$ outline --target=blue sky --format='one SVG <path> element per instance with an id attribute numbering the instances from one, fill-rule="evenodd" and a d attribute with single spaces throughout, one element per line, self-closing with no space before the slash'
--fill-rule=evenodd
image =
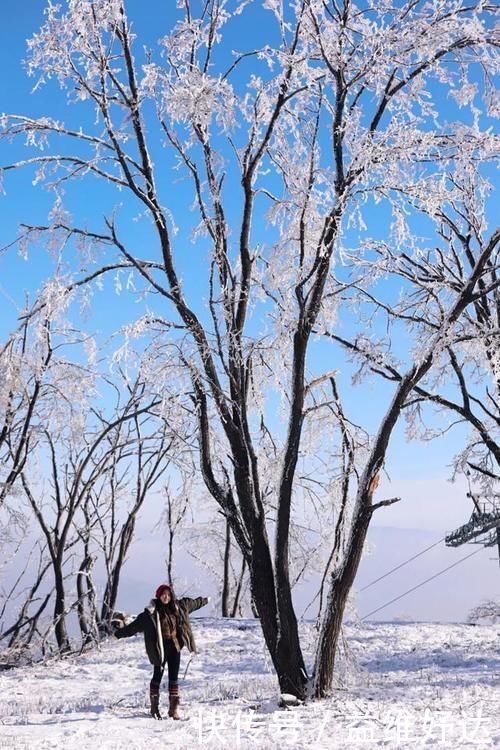
<path id="1" fill-rule="evenodd" d="M 384 534 L 383 529 L 405 528 L 407 534 L 427 539 L 435 533 L 439 535 L 467 520 L 470 505 L 465 497 L 466 487 L 447 484 L 450 461 L 463 436 L 459 429 L 432 444 L 406 443 L 402 422 L 393 436 L 388 469 L 392 482 L 386 481 L 382 489 L 387 496 L 402 495 L 404 503 L 379 511 L 375 518 L 377 545 L 367 572 L 391 566 L 400 552 L 404 555 L 408 542 L 398 540 L 393 531 Z M 27 77 L 22 65 L 26 53 L 25 40 L 37 30 L 43 18 L 44 0 L 26 0 L 19 4 L 6 3 L 2 11 L 2 26 L 0 33 L 0 111 L 35 116 L 47 114 L 68 122 L 79 116 L 76 108 L 66 107 L 64 95 L 53 82 L 31 95 L 33 80 Z M 33 296 L 47 274 L 48 266 L 45 252 L 32 252 L 27 262 L 11 250 L 0 255 L 0 294 L 3 313 L 0 320 L 0 334 L 2 338 L 14 326 L 27 289 Z M 43 223 L 54 198 L 45 191 L 31 187 L 32 174 L 27 172 L 8 173 L 5 179 L 7 195 L 1 198 L 0 247 L 15 239 L 20 222 Z M 135 30 L 152 46 L 156 38 L 167 30 L 168 17 L 172 15 L 174 3 L 149 0 L 146 13 L 140 0 L 128 0 L 129 15 L 135 18 Z M 96 292 L 94 314 L 86 323 L 90 330 L 103 334 L 136 316 L 136 309 L 125 306 L 120 298 L 110 299 Z M 83 191 L 70 188 L 67 197 L 68 206 L 93 221 L 102 215 L 109 204 L 110 191 L 95 184 Z M 376 428 L 378 414 L 384 411 L 390 392 L 390 386 L 378 384 L 354 395 L 350 407 L 354 419 L 371 414 L 370 427 Z M 149 249 L 154 235 L 146 221 L 133 222 L 125 205 L 120 213 L 122 225 L 128 240 L 136 243 L 144 257 L 153 257 Z M 498 576 L 497 566 L 491 562 L 491 551 L 486 550 L 464 565 L 493 590 Z M 192 200 L 191 186 L 179 180 L 169 196 L 172 208 L 185 210 Z M 184 241 L 182 263 L 187 269 L 204 262 L 202 245 L 196 247 Z M 259 35 L 265 32 L 265 19 L 255 17 L 247 29 L 253 46 L 259 46 Z M 194 273 L 189 279 L 187 291 L 196 297 L 201 295 L 199 281 Z M 459 578 L 455 578 L 456 588 L 452 586 L 448 610 L 453 620 L 456 610 L 451 603 L 451 598 L 460 596 Z M 12 144 L 7 158 L 5 146 L 1 148 L 1 162 L 23 152 Z M 415 605 L 408 603 L 410 617 L 422 604 L 422 599 L 415 598 Z M 234 49 L 246 46 L 246 40 L 234 39 Z M 447 619 L 442 606 L 435 618 Z M 443 549 L 443 567 L 450 552 Z M 450 105 L 450 117 L 458 112 Z M 470 548 L 465 547 L 461 549 L 465 556 Z M 234 211 L 239 209 L 235 200 Z"/>

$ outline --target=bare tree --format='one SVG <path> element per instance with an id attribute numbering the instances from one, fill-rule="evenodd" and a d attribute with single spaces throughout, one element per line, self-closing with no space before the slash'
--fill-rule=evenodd
<path id="1" fill-rule="evenodd" d="M 367 467 L 373 466 L 371 475 L 364 474 L 359 483 L 346 556 L 332 573 L 327 616 L 323 621 L 321 639 L 318 650 L 316 692 L 321 695 L 329 689 L 340 625 L 339 610 L 353 582 L 367 528 L 374 510 L 393 501 L 372 502 L 377 476 L 375 469 L 383 463 L 390 434 L 401 412 L 405 414 L 413 431 L 422 416 L 421 407 L 425 402 L 435 404 L 441 410 L 458 416 L 460 422 L 466 422 L 474 429 L 476 436 L 464 453 L 468 456 L 480 444 L 483 454 L 482 465 L 473 464 L 467 459 L 469 466 L 490 480 L 496 477 L 487 467 L 491 460 L 500 467 L 500 447 L 496 438 L 500 424 L 499 404 L 490 394 L 488 378 L 495 384 L 497 349 L 493 342 L 500 335 L 495 320 L 498 308 L 498 274 L 500 267 L 500 230 L 487 234 L 480 178 L 477 174 L 465 187 L 454 180 L 446 201 L 432 203 L 436 196 L 412 196 L 421 210 L 432 215 L 437 223 L 442 246 L 413 257 L 404 252 L 395 254 L 390 247 L 379 244 L 377 250 L 384 258 L 385 268 L 408 283 L 408 290 L 394 306 L 360 289 L 361 297 L 387 319 L 389 328 L 402 319 L 409 322 L 425 345 L 419 348 L 419 358 L 409 371 L 403 372 L 383 356 L 383 344 L 375 349 L 364 335 L 354 342 L 328 331 L 328 336 L 356 355 L 362 365 L 396 384 L 395 395 L 371 450 Z M 428 439 L 437 433 L 428 430 L 422 421 L 422 435 Z M 480 396 L 471 394 L 475 383 L 485 390 Z M 429 198 L 433 205 L 432 214 L 428 207 Z M 449 394 L 454 385 L 455 396 Z M 439 393 L 440 385 L 447 391 Z"/>
<path id="2" fill-rule="evenodd" d="M 39 482 L 35 483 L 25 470 L 20 474 L 23 488 L 34 516 L 46 541 L 54 576 L 55 594 L 53 619 L 55 634 L 59 650 L 63 652 L 71 648 L 66 624 L 67 600 L 64 582 L 68 563 L 68 550 L 79 540 L 74 524 L 76 514 L 89 494 L 110 470 L 117 448 L 123 439 L 120 429 L 124 422 L 137 419 L 137 415 L 159 404 L 155 400 L 139 407 L 136 391 L 132 391 L 124 406 L 108 421 L 101 417 L 94 426 L 89 425 L 89 429 L 76 437 L 73 431 L 49 432 L 48 428 L 43 429 L 44 443 L 47 447 L 51 470 L 49 483 L 51 492 L 50 503 L 44 495 L 44 491 Z M 88 566 L 88 551 L 85 567 L 80 566 L 80 576 Z M 72 408 L 77 405 L 72 401 Z"/>
<path id="3" fill-rule="evenodd" d="M 175 493 L 167 483 L 164 488 L 165 505 L 164 514 L 164 519 L 167 529 L 168 536 L 166 564 L 167 562 L 167 580 L 174 584 L 174 559 L 175 541 L 181 528 L 189 506 L 190 500 L 190 482 L 186 480 L 185 476 L 182 472 L 183 480 L 181 483 L 181 490 Z"/>
<path id="4" fill-rule="evenodd" d="M 132 467 L 133 481 L 129 481 L 125 493 L 131 495 L 132 501 L 127 510 L 123 521 L 119 521 L 117 494 L 123 494 L 113 481 L 110 487 L 109 501 L 110 505 L 108 512 L 103 513 L 102 504 L 96 507 L 96 513 L 103 532 L 103 548 L 107 573 L 107 580 L 103 597 L 100 619 L 101 624 L 109 621 L 115 609 L 122 569 L 133 540 L 137 519 L 146 499 L 166 472 L 174 455 L 173 445 L 175 440 L 167 424 L 163 419 L 157 420 L 158 424 L 153 428 L 150 417 L 140 421 L 136 416 L 130 426 L 130 440 L 135 452 Z M 112 474 L 114 480 L 122 457 L 118 454 L 114 456 Z M 103 528 L 108 516 L 110 521 L 108 532 Z"/>

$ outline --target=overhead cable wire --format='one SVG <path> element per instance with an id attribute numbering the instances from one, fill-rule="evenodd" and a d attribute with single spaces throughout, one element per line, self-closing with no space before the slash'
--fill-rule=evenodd
<path id="1" fill-rule="evenodd" d="M 401 599 L 432 580 L 443 574 L 454 567 L 480 552 L 482 548 L 480 548 L 450 565 L 427 579 L 418 584 L 367 614 L 360 619 L 363 621 L 374 614 L 387 607 L 391 604 Z"/>
<path id="2" fill-rule="evenodd" d="M 431 545 L 390 570 L 381 576 L 375 579 L 366 585 L 357 592 L 360 593 L 364 591 L 376 583 L 382 580 L 393 573 L 400 569 L 412 561 L 416 559 L 428 551 L 440 544 L 444 541 L 445 537 L 444 537 L 439 540 Z"/>

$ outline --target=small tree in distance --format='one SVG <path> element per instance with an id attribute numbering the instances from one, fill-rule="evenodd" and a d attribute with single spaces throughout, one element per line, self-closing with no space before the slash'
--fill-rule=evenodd
<path id="1" fill-rule="evenodd" d="M 394 275 L 406 254 L 419 266 L 421 256 L 439 235 L 439 212 L 465 165 L 488 162 L 494 149 L 483 115 L 493 102 L 490 87 L 493 52 L 490 5 L 452 0 L 404 3 L 298 0 L 287 3 L 226 0 L 180 0 L 168 11 L 169 25 L 157 51 L 141 52 L 122 0 L 69 0 L 63 6 L 49 5 L 43 28 L 29 42 L 29 69 L 39 87 L 53 77 L 68 92 L 72 126 L 55 117 L 4 116 L 5 141 L 18 137 L 43 150 L 4 168 L 36 167 L 38 182 L 49 182 L 58 196 L 48 225 L 25 225 L 24 241 L 47 232 L 65 254 L 82 245 L 91 261 L 64 280 L 69 295 L 120 269 L 134 272 L 134 284 L 147 298 L 148 310 L 136 328 L 154 338 L 157 354 L 151 368 L 157 387 L 173 388 L 170 372 L 179 373 L 179 397 L 188 399 L 196 417 L 200 467 L 206 487 L 227 520 L 249 570 L 252 596 L 282 691 L 304 697 L 308 682 L 293 603 L 290 570 L 292 517 L 312 486 L 321 503 L 336 503 L 335 546 L 315 666 L 314 694 L 319 697 L 330 691 L 340 624 L 374 510 L 393 501 L 373 499 L 395 426 L 413 393 L 442 363 L 441 352 L 455 339 L 463 314 L 481 297 L 494 293 L 482 279 L 497 250 L 498 236 L 493 234 L 454 286 L 432 282 L 433 326 L 420 340 L 418 322 L 429 301 L 418 299 L 409 317 L 401 316 L 406 345 L 390 339 L 379 346 L 380 315 L 367 319 L 360 299 L 380 290 L 386 305 L 392 305 Z M 345 379 L 352 369 L 342 349 L 319 339 L 344 327 L 355 331 L 354 341 L 379 360 L 401 359 L 401 376 L 376 410 L 376 429 L 364 430 L 349 415 Z M 73 220 L 65 213 L 62 197 L 96 179 L 108 188 L 109 207 L 105 219 L 80 209 Z M 139 211 L 149 218 L 147 256 L 129 237 L 129 217 Z M 472 123 L 441 104 L 449 93 L 476 113 Z M 236 37 L 242 45 L 249 23 L 256 31 L 257 44 L 233 53 Z M 199 252 L 195 266 L 185 258 L 189 234 Z M 377 251 L 381 228 L 393 259 Z M 190 180 L 191 189 L 173 187 L 180 173 Z M 485 73 L 481 88 L 473 80 L 478 67 Z"/>

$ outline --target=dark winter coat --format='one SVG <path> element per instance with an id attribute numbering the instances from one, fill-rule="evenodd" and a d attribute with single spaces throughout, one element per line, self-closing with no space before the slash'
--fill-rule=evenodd
<path id="1" fill-rule="evenodd" d="M 144 634 L 145 647 L 149 660 L 153 666 L 162 666 L 165 660 L 164 648 L 160 622 L 160 617 L 157 607 L 158 601 L 154 598 L 147 607 L 129 624 L 115 631 L 115 637 L 122 638 L 132 636 L 140 632 Z M 196 652 L 196 646 L 189 618 L 189 614 L 207 604 L 209 599 L 202 597 L 192 598 L 184 597 L 176 601 L 177 609 L 177 638 L 180 648 L 186 646 L 190 652 Z"/>

